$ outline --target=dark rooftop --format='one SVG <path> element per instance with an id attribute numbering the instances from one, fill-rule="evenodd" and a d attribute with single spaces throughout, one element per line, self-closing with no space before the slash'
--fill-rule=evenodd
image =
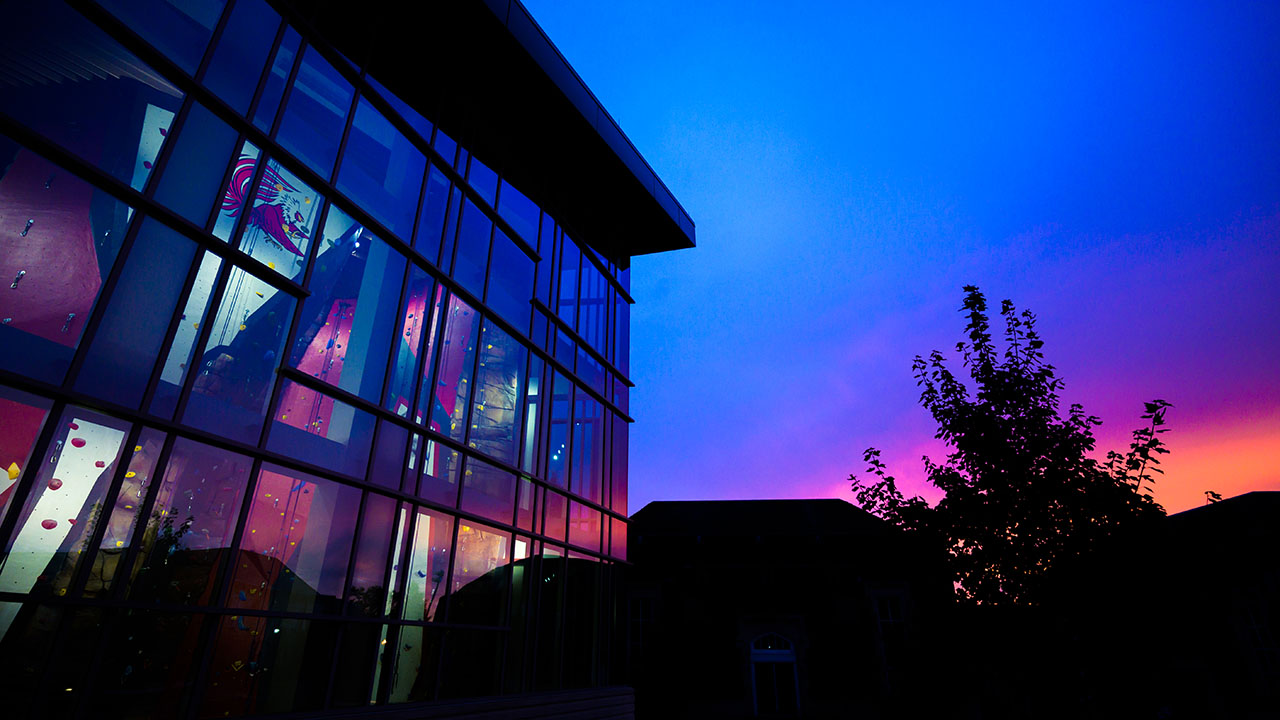
<path id="1" fill-rule="evenodd" d="M 371 75 L 421 112 L 482 161 L 506 175 L 516 187 L 540 204 L 573 235 L 625 266 L 631 256 L 695 246 L 695 226 L 689 216 L 518 0 L 473 0 L 415 5 L 411 22 L 404 15 L 404 4 L 390 0 L 362 0 L 358 14 L 341 0 L 291 0 L 297 14 L 309 20 L 318 32 L 354 62 L 367 64 Z"/>

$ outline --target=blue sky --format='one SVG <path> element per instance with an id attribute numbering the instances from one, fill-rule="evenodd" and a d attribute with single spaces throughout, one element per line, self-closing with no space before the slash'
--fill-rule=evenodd
<path id="1" fill-rule="evenodd" d="M 698 249 L 634 259 L 631 509 L 654 499 L 834 496 L 849 499 L 847 476 L 862 469 L 861 450 L 876 445 L 907 488 L 920 487 L 922 453 L 941 454 L 909 370 L 913 355 L 953 347 L 962 332 L 961 287 L 978 284 L 994 305 L 1004 298 L 1037 312 L 1049 359 L 1068 383 L 1064 398 L 1103 418 L 1100 447 L 1123 446 L 1147 398 L 1171 400 L 1168 473 L 1157 495 L 1172 511 L 1198 504 L 1208 488 L 1230 495 L 1253 489 L 1280 489 L 1280 79 L 1280 5 L 1273 3 L 1072 3 L 1068 4 L 804 3 L 529 0 L 526 6 L 698 223 Z"/>

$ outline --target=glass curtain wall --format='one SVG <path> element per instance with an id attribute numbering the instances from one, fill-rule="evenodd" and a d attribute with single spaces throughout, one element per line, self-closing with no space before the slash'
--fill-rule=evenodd
<path id="1" fill-rule="evenodd" d="M 341 55 L 304 37 L 263 0 L 63 2 L 0 6 L 0 281 L 0 544 L 0 683 L 14 716 L 204 718 L 325 710 L 610 683 L 608 572 L 626 556 L 627 270 L 570 237 L 537 203 Z"/>

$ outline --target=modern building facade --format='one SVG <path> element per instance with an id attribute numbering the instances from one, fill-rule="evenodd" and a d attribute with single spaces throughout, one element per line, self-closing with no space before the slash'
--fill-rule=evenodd
<path id="1" fill-rule="evenodd" d="M 260 0 L 101 0 L 0 4 L 0 467 L 0 678 L 7 717 L 188 718 L 391 713 L 410 718 L 463 698 L 476 710 L 581 701 L 581 692 L 623 684 L 616 570 L 626 560 L 629 270 L 632 255 L 694 246 L 693 223 L 517 1 L 460 2 L 403 18 L 399 2 L 291 3 Z"/>

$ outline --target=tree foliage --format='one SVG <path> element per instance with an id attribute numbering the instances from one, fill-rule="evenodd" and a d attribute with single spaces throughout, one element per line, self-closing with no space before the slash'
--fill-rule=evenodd
<path id="1" fill-rule="evenodd" d="M 1096 449 L 1093 428 L 1102 422 L 1073 403 L 1063 417 L 1059 408 L 1063 382 L 1047 362 L 1031 311 L 1018 312 L 1008 299 L 1001 304 L 1004 346 L 1002 354 L 993 340 L 985 298 L 976 286 L 966 286 L 963 310 L 967 315 L 966 339 L 955 346 L 973 383 L 974 393 L 950 369 L 941 351 L 914 360 L 913 369 L 923 404 L 938 424 L 937 437 L 946 443 L 950 452 L 941 464 L 923 457 L 928 482 L 943 491 L 945 497 L 933 507 L 920 497 L 904 497 L 874 447 L 864 453 L 869 478 L 850 477 L 857 502 L 865 509 L 945 550 L 959 597 L 976 603 L 1037 605 L 1043 601 L 1054 568 L 1068 565 L 1096 550 L 1114 536 L 1164 512 L 1151 496 L 1161 455 L 1168 452 L 1160 439 L 1169 403 L 1159 399 L 1145 404 L 1145 426 L 1135 431 L 1128 452 L 1109 452 L 1102 463 L 1089 456 Z"/>

